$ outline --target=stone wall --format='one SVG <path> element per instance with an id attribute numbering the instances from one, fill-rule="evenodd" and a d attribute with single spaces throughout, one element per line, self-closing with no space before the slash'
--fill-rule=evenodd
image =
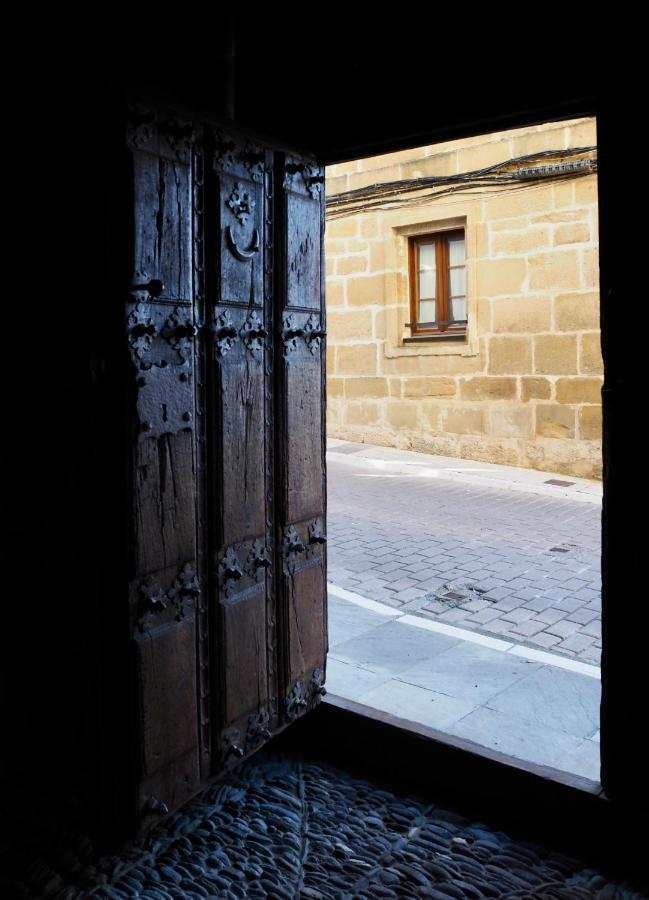
<path id="1" fill-rule="evenodd" d="M 420 204 L 370 211 L 328 221 L 326 232 L 328 331 L 328 433 L 335 437 L 588 477 L 601 477 L 601 402 L 602 362 L 600 354 L 596 175 L 590 175 L 521 187 L 508 185 L 471 194 L 461 193 Z M 327 171 L 327 196 L 382 181 L 471 171 L 526 154 L 596 144 L 595 119 L 580 119 L 470 138 L 330 167 Z M 407 236 L 459 224 L 465 227 L 468 289 L 467 337 L 461 342 L 439 341 L 415 345 L 405 343 L 410 319 L 407 255 Z"/>

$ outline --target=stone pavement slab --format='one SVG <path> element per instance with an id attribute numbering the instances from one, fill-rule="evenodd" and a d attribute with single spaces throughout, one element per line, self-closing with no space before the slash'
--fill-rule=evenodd
<path id="1" fill-rule="evenodd" d="M 328 622 L 329 644 L 332 647 L 346 641 L 357 637 L 375 628 L 377 624 L 377 614 L 361 608 L 350 603 L 339 603 L 336 598 L 329 598 L 329 618 Z"/>
<path id="2" fill-rule="evenodd" d="M 486 703 L 495 695 L 500 694 L 532 672 L 538 670 L 539 664 L 532 661 L 468 642 L 462 642 L 401 673 L 398 677 L 400 681 L 471 701 L 477 706 Z"/>
<path id="3" fill-rule="evenodd" d="M 596 680 L 551 666 L 546 666 L 531 673 L 489 699 L 489 708 L 536 722 L 545 728 L 555 729 L 585 739 L 595 734 L 599 727 L 599 705 L 601 693 L 600 683 Z"/>
<path id="4" fill-rule="evenodd" d="M 420 629 L 412 628 L 391 621 L 379 624 L 355 637 L 331 647 L 331 655 L 343 662 L 352 662 L 376 672 L 392 676 L 412 667 L 416 663 L 426 660 L 432 655 L 458 643 L 458 639 L 425 632 Z"/>
<path id="5" fill-rule="evenodd" d="M 598 719 L 600 687 L 596 668 L 571 660 L 407 614 L 399 613 L 391 618 L 363 605 L 363 597 L 354 602 L 329 592 L 329 652 L 327 664 L 327 688 L 329 692 L 472 741 L 523 760 L 546 765 L 598 781 L 599 777 Z M 447 634 L 432 630 L 438 628 L 447 629 Z"/>
<path id="6" fill-rule="evenodd" d="M 329 654 L 327 662 L 327 691 L 350 700 L 357 700 L 362 695 L 388 682 L 389 679 L 384 672 L 375 672 L 351 662 L 344 662 Z"/>
<path id="7" fill-rule="evenodd" d="M 331 441 L 328 456 L 328 536 L 329 578 L 334 584 L 411 614 L 448 623 L 598 665 L 601 648 L 601 577 L 600 568 L 601 484 L 583 479 L 558 477 L 571 486 L 547 485 L 557 474 L 472 462 L 368 445 Z"/>

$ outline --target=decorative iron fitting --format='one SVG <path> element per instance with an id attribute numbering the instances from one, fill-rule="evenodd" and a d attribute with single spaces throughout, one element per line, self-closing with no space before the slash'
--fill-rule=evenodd
<path id="1" fill-rule="evenodd" d="M 324 174 L 316 165 L 308 164 L 303 175 L 307 189 L 313 199 L 316 199 L 322 191 L 325 180 Z"/>
<path id="2" fill-rule="evenodd" d="M 309 348 L 312 354 L 316 354 L 319 350 L 321 345 L 321 340 L 326 337 L 326 333 L 321 327 L 319 318 L 313 314 L 311 314 L 305 325 L 306 341 Z"/>
<path id="3" fill-rule="evenodd" d="M 201 593 L 200 581 L 192 565 L 188 563 L 183 566 L 170 591 L 170 596 L 176 610 L 176 618 L 180 619 L 184 617 L 188 605 L 193 607 L 195 598 Z"/>
<path id="4" fill-rule="evenodd" d="M 155 797 L 151 796 L 146 801 L 143 808 L 142 815 L 144 816 L 152 814 L 163 816 L 169 815 L 169 807 L 167 803 Z"/>
<path id="5" fill-rule="evenodd" d="M 169 147 L 179 159 L 186 158 L 191 151 L 195 138 L 193 124 L 189 121 L 181 122 L 177 117 L 171 117 L 164 122 L 162 130 L 162 135 Z"/>
<path id="6" fill-rule="evenodd" d="M 301 327 L 296 324 L 294 315 L 291 313 L 283 318 L 283 329 L 282 336 L 285 352 L 286 353 L 297 349 L 297 339 L 304 336 L 305 332 L 305 328 Z"/>
<path id="7" fill-rule="evenodd" d="M 267 554 L 267 550 L 262 541 L 258 539 L 253 544 L 250 553 L 246 559 L 245 568 L 249 575 L 259 580 L 263 577 L 264 571 L 271 567 L 271 561 Z"/>
<path id="8" fill-rule="evenodd" d="M 308 530 L 309 544 L 318 543 L 323 544 L 327 542 L 327 537 L 322 528 L 322 523 L 320 519 L 317 519 L 309 525 Z"/>
<path id="9" fill-rule="evenodd" d="M 268 714 L 264 712 L 251 715 L 248 720 L 248 725 L 246 733 L 246 747 L 254 747 L 263 741 L 267 740 L 271 737 L 271 733 L 268 727 L 269 719 Z"/>
<path id="10" fill-rule="evenodd" d="M 223 172 L 232 169 L 235 165 L 235 159 L 234 152 L 236 148 L 235 142 L 221 131 L 217 130 L 214 135 L 215 140 L 214 145 L 214 169 L 218 172 Z"/>
<path id="11" fill-rule="evenodd" d="M 321 701 L 322 697 L 326 695 L 327 691 L 324 685 L 323 672 L 319 669 L 315 669 L 311 681 L 311 691 L 312 701 L 315 705 Z"/>
<path id="12" fill-rule="evenodd" d="M 283 570 L 285 574 L 290 576 L 294 573 L 297 561 L 297 555 L 306 551 L 306 546 L 294 526 L 290 525 L 284 530 L 282 542 L 280 548 L 280 552 L 283 558 Z"/>
<path id="13" fill-rule="evenodd" d="M 140 303 L 131 312 L 127 319 L 129 345 L 137 358 L 142 359 L 150 349 L 153 340 L 157 333 L 155 326 L 147 308 Z"/>
<path id="14" fill-rule="evenodd" d="M 236 761 L 244 756 L 244 750 L 240 742 L 240 735 L 239 730 L 234 727 L 223 732 L 221 739 L 221 746 L 222 760 L 225 762 Z"/>
<path id="15" fill-rule="evenodd" d="M 137 414 L 143 439 L 155 438 L 165 434 L 174 434 L 189 428 L 193 417 L 194 398 L 191 387 L 192 373 L 191 361 L 183 360 L 181 365 L 171 365 L 165 360 L 161 360 L 159 365 L 153 365 L 149 362 L 140 361 L 137 379 Z"/>
<path id="16" fill-rule="evenodd" d="M 229 247 L 233 255 L 240 261 L 245 262 L 249 261 L 260 248 L 260 236 L 257 228 L 254 229 L 249 247 L 246 249 L 239 246 L 233 234 L 231 227 L 228 225 L 225 230 L 226 238 Z"/>
<path id="17" fill-rule="evenodd" d="M 304 552 L 306 547 L 294 526 L 290 525 L 285 529 L 281 548 L 282 556 L 288 558 L 289 556 Z"/>
<path id="18" fill-rule="evenodd" d="M 148 581 L 140 586 L 141 606 L 143 614 L 150 612 L 161 612 L 167 608 L 169 598 L 159 585 L 152 581 Z"/>
<path id="19" fill-rule="evenodd" d="M 242 186 L 240 182 L 235 182 L 230 196 L 225 202 L 227 206 L 241 225 L 246 225 L 248 219 L 253 213 L 256 206 L 256 202 L 253 196 L 246 190 Z"/>
<path id="20" fill-rule="evenodd" d="M 176 621 L 181 621 L 189 610 L 195 607 L 195 599 L 201 592 L 200 582 L 191 563 L 186 563 L 174 581 L 170 589 L 166 592 L 151 578 L 147 579 L 139 588 L 140 598 L 140 616 L 137 623 L 141 632 L 153 625 L 158 617 L 166 610 L 172 608 Z"/>
<path id="21" fill-rule="evenodd" d="M 228 547 L 224 552 L 218 564 L 218 574 L 221 587 L 227 591 L 232 585 L 232 581 L 237 581 L 242 577 L 244 573 L 239 563 L 237 555 L 232 547 Z"/>
<path id="22" fill-rule="evenodd" d="M 300 714 L 308 705 L 304 687 L 302 683 L 298 681 L 291 688 L 288 692 L 285 698 L 285 708 L 287 717 L 291 720 L 297 718 Z"/>
<path id="23" fill-rule="evenodd" d="M 194 152 L 193 183 L 192 187 L 193 197 L 194 227 L 192 264 L 193 270 L 194 296 L 199 303 L 204 299 L 204 284 L 205 278 L 204 261 L 204 154 L 201 146 L 197 145 Z"/>
<path id="24" fill-rule="evenodd" d="M 154 112 L 138 106 L 130 106 L 127 113 L 126 136 L 126 142 L 129 147 L 134 150 L 142 149 L 148 146 L 153 139 L 156 117 Z"/>
<path id="25" fill-rule="evenodd" d="M 190 316 L 178 307 L 176 307 L 171 315 L 167 319 L 163 328 L 162 335 L 183 360 L 187 360 L 191 354 L 192 342 L 198 333 L 198 329 L 194 324 Z"/>
<path id="26" fill-rule="evenodd" d="M 304 161 L 298 163 L 294 162 L 286 164 L 285 169 L 288 183 L 297 174 L 301 175 L 308 191 L 312 198 L 316 199 L 321 192 L 325 177 L 320 167 L 312 163 Z M 285 187 L 290 186 L 285 183 Z"/>
<path id="27" fill-rule="evenodd" d="M 247 141 L 241 154 L 241 158 L 252 180 L 256 182 L 261 182 L 263 178 L 265 169 L 265 158 L 264 151 L 249 141 Z"/>
<path id="28" fill-rule="evenodd" d="M 264 342 L 263 339 L 267 336 L 267 332 L 258 314 L 255 310 L 251 310 L 242 327 L 240 334 L 244 343 L 248 349 L 253 355 L 257 352 L 262 350 Z"/>
<path id="29" fill-rule="evenodd" d="M 219 315 L 211 326 L 211 329 L 216 339 L 216 351 L 221 356 L 225 356 L 233 346 L 238 339 L 238 333 L 230 313 L 227 309 Z"/>

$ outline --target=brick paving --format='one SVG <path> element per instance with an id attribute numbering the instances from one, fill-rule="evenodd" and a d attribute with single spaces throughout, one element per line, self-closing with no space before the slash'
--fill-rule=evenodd
<path id="1" fill-rule="evenodd" d="M 339 445 L 328 453 L 328 555 L 329 581 L 369 598 L 424 617 L 568 656 L 592 664 L 599 664 L 601 647 L 601 590 L 600 549 L 601 505 L 511 489 L 505 485 L 496 487 L 378 470 L 347 446 Z"/>

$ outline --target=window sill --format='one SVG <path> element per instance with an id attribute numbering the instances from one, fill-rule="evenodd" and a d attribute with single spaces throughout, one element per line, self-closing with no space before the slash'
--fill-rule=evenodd
<path id="1" fill-rule="evenodd" d="M 453 341 L 455 342 L 467 340 L 467 335 L 465 331 L 464 333 L 455 333 L 449 334 L 445 333 L 435 334 L 426 334 L 403 338 L 403 344 L 413 344 L 432 343 Z"/>

